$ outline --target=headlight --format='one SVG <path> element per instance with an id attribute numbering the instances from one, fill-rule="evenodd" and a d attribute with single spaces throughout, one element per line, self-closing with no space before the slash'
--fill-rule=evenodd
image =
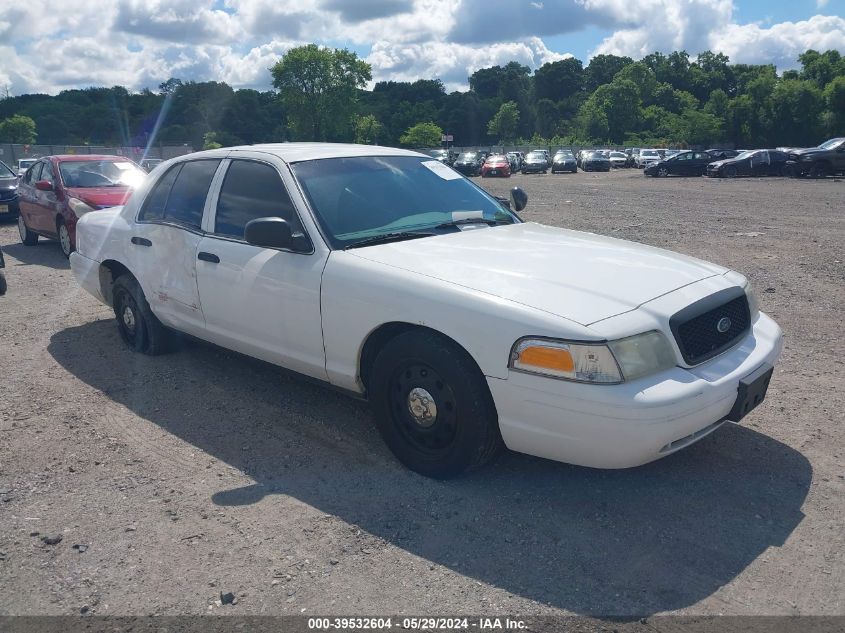
<path id="1" fill-rule="evenodd" d="M 657 330 L 610 342 L 608 345 L 620 367 L 625 380 L 631 380 L 676 366 L 676 361 L 674 351 L 665 336 Z"/>
<path id="2" fill-rule="evenodd" d="M 760 313 L 758 299 L 749 281 L 744 288 L 747 298 L 750 315 L 750 320 L 752 323 L 756 320 Z"/>
<path id="3" fill-rule="evenodd" d="M 622 382 L 622 375 L 610 349 L 604 344 L 576 343 L 534 338 L 527 338 L 517 342 L 511 351 L 510 367 L 515 370 L 559 379 L 602 384 L 614 384 Z"/>
<path id="4" fill-rule="evenodd" d="M 76 198 L 70 197 L 68 200 L 68 204 L 71 209 L 78 219 L 79 218 L 86 213 L 96 210 L 95 208 L 80 200 Z"/>

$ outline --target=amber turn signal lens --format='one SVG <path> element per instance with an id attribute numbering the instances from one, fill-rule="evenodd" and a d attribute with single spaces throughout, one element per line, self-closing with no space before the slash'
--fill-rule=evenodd
<path id="1" fill-rule="evenodd" d="M 563 372 L 570 372 L 574 371 L 575 366 L 573 358 L 569 351 L 561 348 L 543 347 L 528 347 L 520 351 L 518 360 L 520 365 L 529 366 Z"/>

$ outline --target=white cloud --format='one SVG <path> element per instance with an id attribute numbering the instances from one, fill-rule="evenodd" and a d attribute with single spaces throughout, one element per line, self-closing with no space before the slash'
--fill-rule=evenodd
<path id="1" fill-rule="evenodd" d="M 829 1 L 830 0 L 816 0 L 816 5 L 818 9 L 822 9 L 828 5 Z"/>
<path id="2" fill-rule="evenodd" d="M 466 89 L 468 76 L 480 68 L 516 61 L 534 69 L 545 63 L 572 57 L 549 50 L 540 38 L 530 38 L 523 42 L 498 43 L 482 46 L 435 42 L 424 43 L 392 44 L 385 42 L 377 42 L 366 60 L 373 65 L 374 81 L 388 79 L 407 81 L 436 78 L 442 79 L 448 90 Z"/>
<path id="3" fill-rule="evenodd" d="M 56 93 L 64 88 L 120 84 L 132 89 L 154 87 L 171 76 L 184 79 L 225 81 L 236 87 L 270 88 L 269 69 L 290 47 L 308 42 L 357 48 L 373 66 L 374 80 L 440 78 L 451 89 L 465 89 L 468 75 L 480 67 L 517 61 L 532 68 L 566 56 L 565 50 L 553 51 L 541 38 L 573 33 L 591 25 L 616 31 L 592 50 L 640 57 L 651 52 L 684 49 L 694 54 L 708 48 L 724 52 L 738 62 L 772 62 L 783 68 L 793 66 L 798 53 L 808 48 L 845 50 L 843 17 L 818 15 L 799 22 L 737 24 L 735 0 L 485 0 L 483 8 L 478 0 L 61 0 L 0 0 L 0 85 L 9 85 L 13 93 L 36 92 Z M 817 0 L 820 9 L 827 0 Z"/>

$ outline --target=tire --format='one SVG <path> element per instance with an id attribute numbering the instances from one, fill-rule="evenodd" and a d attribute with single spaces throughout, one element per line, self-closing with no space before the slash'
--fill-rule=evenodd
<path id="1" fill-rule="evenodd" d="M 826 178 L 831 172 L 829 163 L 824 162 L 818 162 L 813 165 L 810 173 L 811 177 L 816 178 Z"/>
<path id="2" fill-rule="evenodd" d="M 38 234 L 31 231 L 26 225 L 23 215 L 21 214 L 18 218 L 18 225 L 21 241 L 24 245 L 31 246 L 36 245 L 39 238 Z"/>
<path id="3" fill-rule="evenodd" d="M 59 219 L 56 226 L 58 239 L 61 250 L 63 254 L 66 258 L 69 258 L 70 254 L 75 250 L 71 242 L 68 228 L 64 220 Z"/>
<path id="4" fill-rule="evenodd" d="M 130 275 L 126 274 L 121 276 L 114 282 L 112 291 L 114 311 L 117 321 L 119 333 L 124 342 L 134 351 L 148 355 L 158 355 L 173 350 L 174 336 L 172 332 L 165 328 L 152 312 L 140 286 L 135 278 Z"/>
<path id="5" fill-rule="evenodd" d="M 490 460 L 502 446 L 495 406 L 483 375 L 467 352 L 440 334 L 426 330 L 413 330 L 399 335 L 385 345 L 375 359 L 369 382 L 370 400 L 380 434 L 397 459 L 411 470 L 428 477 L 443 479 L 457 476 Z"/>
<path id="6" fill-rule="evenodd" d="M 7 290 L 7 282 L 3 271 L 1 269 L 0 271 L 0 296 L 2 296 L 6 294 Z"/>
<path id="7" fill-rule="evenodd" d="M 736 167 L 732 165 L 727 165 L 729 166 L 724 167 L 721 173 L 724 177 L 729 178 L 735 178 L 737 175 L 737 171 Z"/>

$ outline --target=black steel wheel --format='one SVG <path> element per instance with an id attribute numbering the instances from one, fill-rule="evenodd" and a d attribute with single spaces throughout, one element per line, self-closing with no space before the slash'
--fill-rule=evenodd
<path id="1" fill-rule="evenodd" d="M 501 443 L 495 406 L 483 375 L 467 352 L 447 338 L 431 330 L 419 329 L 403 333 L 388 342 L 376 356 L 368 383 L 368 392 L 380 433 L 388 446 L 402 463 L 418 473 L 435 478 L 453 477 L 488 461 L 500 447 Z"/>
<path id="2" fill-rule="evenodd" d="M 149 355 L 157 355 L 170 351 L 173 343 L 173 334 L 165 328 L 152 312 L 136 279 L 130 275 L 123 275 L 114 282 L 112 294 L 113 298 L 113 307 L 121 338 L 132 350 Z"/>

